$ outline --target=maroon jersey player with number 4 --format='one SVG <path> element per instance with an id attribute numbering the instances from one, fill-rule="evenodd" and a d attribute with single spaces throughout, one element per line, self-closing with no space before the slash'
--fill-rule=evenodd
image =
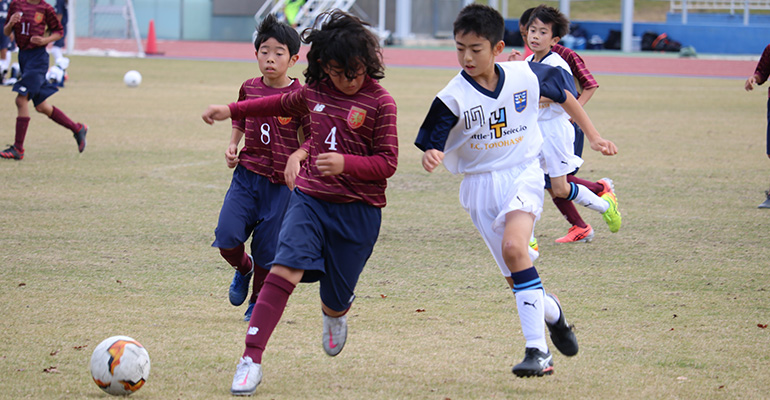
<path id="1" fill-rule="evenodd" d="M 312 44 L 307 56 L 306 85 L 294 92 L 224 105 L 211 105 L 201 117 L 208 123 L 247 115 L 262 116 L 276 115 L 310 117 L 310 136 L 290 158 L 286 168 L 286 182 L 293 190 L 281 230 L 275 258 L 253 310 L 246 337 L 246 348 L 239 362 L 230 391 L 235 395 L 253 395 L 262 377 L 262 353 L 286 306 L 289 297 L 299 282 L 320 281 L 323 322 L 322 345 L 327 355 L 336 356 L 345 345 L 347 333 L 346 315 L 355 297 L 354 291 L 360 274 L 373 249 L 379 233 L 382 207 L 386 205 L 385 190 L 388 178 L 396 172 L 398 151 L 395 101 L 376 80 L 384 77 L 382 58 L 378 40 L 358 18 L 337 10 L 320 16 L 321 28 L 311 28 L 303 32 L 303 41 Z"/>

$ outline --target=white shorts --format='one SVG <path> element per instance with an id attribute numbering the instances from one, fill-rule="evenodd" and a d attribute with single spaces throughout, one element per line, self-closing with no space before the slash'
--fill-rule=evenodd
<path id="1" fill-rule="evenodd" d="M 508 277 L 512 274 L 506 265 L 502 253 L 502 245 L 506 214 L 518 210 L 532 214 L 537 222 L 543 209 L 544 193 L 544 175 L 537 159 L 527 164 L 507 170 L 476 174 L 466 174 L 460 186 L 460 203 L 469 215 L 483 238 L 494 258 L 503 276 Z M 530 258 L 534 260 L 538 255 L 529 246 Z"/>
<path id="2" fill-rule="evenodd" d="M 582 165 L 583 160 L 574 153 L 574 145 L 575 137 L 574 126 L 565 118 L 558 117 L 553 119 L 538 121 L 544 139 L 541 155 L 544 162 L 543 169 L 550 177 L 557 177 L 567 175 Z"/>

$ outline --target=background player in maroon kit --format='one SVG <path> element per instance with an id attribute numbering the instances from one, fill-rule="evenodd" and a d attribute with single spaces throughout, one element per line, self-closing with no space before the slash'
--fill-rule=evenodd
<path id="1" fill-rule="evenodd" d="M 753 90 L 754 85 L 760 85 L 766 81 L 770 75 L 770 44 L 764 50 L 756 67 L 754 74 L 747 79 L 744 85 L 745 90 L 749 91 Z M 767 149 L 766 153 L 770 158 L 770 87 L 768 90 L 767 115 Z M 765 201 L 758 206 L 758 208 L 770 208 L 770 188 L 765 193 L 766 197 Z"/>
<path id="2" fill-rule="evenodd" d="M 262 377 L 262 353 L 286 306 L 289 297 L 299 282 L 319 281 L 323 315 L 322 347 L 331 356 L 337 355 L 345 344 L 347 333 L 346 314 L 355 298 L 354 291 L 357 281 L 378 237 L 381 220 L 381 208 L 386 205 L 385 190 L 388 178 L 394 174 L 397 166 L 398 146 L 396 123 L 396 106 L 392 97 L 376 80 L 384 77 L 384 68 L 378 40 L 358 18 L 340 11 L 335 11 L 318 17 L 324 24 L 318 29 L 308 29 L 303 34 L 303 41 L 312 44 L 307 56 L 306 85 L 299 90 L 285 94 L 224 105 L 211 105 L 201 117 L 208 123 L 232 117 L 237 119 L 247 115 L 276 115 L 309 116 L 311 128 L 309 138 L 290 158 L 286 170 L 286 181 L 290 188 L 294 188 L 282 226 L 275 258 L 256 303 L 246 338 L 246 346 L 230 388 L 233 395 L 253 394 Z"/>
<path id="3" fill-rule="evenodd" d="M 213 247 L 218 247 L 223 258 L 236 269 L 229 291 L 229 301 L 236 306 L 242 305 L 248 295 L 250 278 L 253 279 L 253 292 L 243 320 L 249 321 L 254 304 L 268 271 L 267 266 L 273 259 L 279 231 L 291 191 L 285 186 L 284 171 L 289 156 L 299 148 L 298 131 L 301 122 L 299 117 L 248 117 L 232 120 L 231 140 L 225 154 L 227 165 L 235 170 L 219 216 Z M 256 56 L 262 76 L 247 80 L 241 85 L 238 100 L 254 99 L 299 89 L 301 85 L 297 79 L 290 78 L 287 73 L 299 57 L 300 38 L 297 32 L 287 24 L 280 23 L 273 15 L 268 15 L 259 26 L 254 43 Z M 250 256 L 246 253 L 244 244 L 253 233 Z M 239 143 L 245 135 L 244 146 L 238 154 Z"/>
<path id="4" fill-rule="evenodd" d="M 13 85 L 13 91 L 18 93 L 15 102 L 18 111 L 16 120 L 14 144 L 0 153 L 0 157 L 19 160 L 23 159 L 25 150 L 23 146 L 30 119 L 28 101 L 32 100 L 36 111 L 44 114 L 58 124 L 72 131 L 78 146 L 78 151 L 82 153 L 86 145 L 87 125 L 80 123 L 75 123 L 62 111 L 45 101 L 59 89 L 44 78 L 49 66 L 49 56 L 46 50 L 48 44 L 62 37 L 63 29 L 52 6 L 42 0 L 14 0 L 9 7 L 9 18 L 3 29 L 4 34 L 9 35 L 13 32 L 19 51 L 18 57 L 21 71 L 21 78 Z M 51 32 L 47 37 L 46 31 Z"/>

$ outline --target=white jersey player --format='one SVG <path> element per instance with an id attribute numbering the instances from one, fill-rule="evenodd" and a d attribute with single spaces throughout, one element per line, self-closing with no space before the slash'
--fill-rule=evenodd
<path id="1" fill-rule="evenodd" d="M 454 23 L 454 35 L 458 62 L 463 69 L 435 98 L 414 142 L 423 151 L 422 166 L 431 173 L 442 161 L 450 172 L 464 175 L 460 190 L 460 201 L 479 231 L 514 293 L 526 344 L 525 359 L 513 368 L 513 373 L 519 377 L 547 375 L 553 373 L 553 361 L 545 339 L 545 325 L 549 328 L 554 345 L 565 355 L 575 355 L 578 350 L 577 341 L 555 297 L 544 293 L 543 285 L 529 255 L 529 240 L 535 220 L 539 218 L 543 205 L 544 174 L 538 159 L 543 140 L 537 120 L 539 97 L 544 96 L 564 105 L 565 109 L 587 133 L 593 148 L 609 155 L 617 153 L 615 145 L 602 139 L 575 98 L 573 79 L 554 67 L 527 62 L 494 63 L 504 49 L 504 19 L 494 8 L 478 4 L 470 4 L 462 9 Z"/>

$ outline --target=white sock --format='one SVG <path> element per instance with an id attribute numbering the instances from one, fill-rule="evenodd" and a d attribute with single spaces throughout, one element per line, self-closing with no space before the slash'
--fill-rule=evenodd
<path id="1" fill-rule="evenodd" d="M 580 184 L 570 183 L 576 186 L 577 191 L 577 195 L 573 200 L 574 202 L 597 212 L 602 213 L 606 212 L 609 207 L 609 202 L 601 198 L 594 193 L 586 187 Z"/>
<path id="2" fill-rule="evenodd" d="M 6 54 L 5 59 L 1 60 L 0 61 L 0 66 L 4 72 L 10 69 L 11 59 L 12 61 L 12 56 L 10 51 L 7 51 Z"/>
<path id="3" fill-rule="evenodd" d="M 552 297 L 548 296 L 544 296 L 544 318 L 546 323 L 552 324 L 558 321 L 561 313 L 558 305 Z"/>
<path id="4" fill-rule="evenodd" d="M 56 61 L 59 60 L 63 55 L 61 47 L 53 46 L 54 47 L 51 47 L 50 53 L 53 57 L 55 62 Z"/>
<path id="5" fill-rule="evenodd" d="M 536 348 L 544 353 L 548 353 L 548 348 L 545 337 L 544 306 L 544 291 L 540 288 L 532 290 L 525 290 L 515 293 L 516 302 L 522 330 L 526 343 L 526 348 Z"/>

